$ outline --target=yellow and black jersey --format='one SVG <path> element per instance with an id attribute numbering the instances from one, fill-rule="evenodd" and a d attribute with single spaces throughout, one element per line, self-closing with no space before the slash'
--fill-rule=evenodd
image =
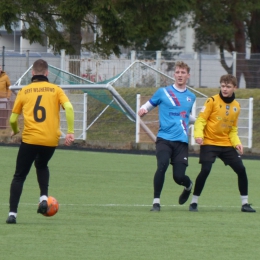
<path id="1" fill-rule="evenodd" d="M 58 86 L 48 82 L 49 81 L 36 81 L 38 82 L 33 82 L 19 91 L 12 110 L 13 113 L 19 114 L 23 113 L 24 121 L 24 129 L 22 134 L 22 138 L 23 142 L 30 144 L 42 145 L 47 146 L 57 146 L 61 134 L 60 129 L 60 106 L 66 102 L 70 102 L 68 98 L 62 89 Z"/>
<path id="2" fill-rule="evenodd" d="M 197 119 L 194 125 L 194 138 L 204 138 L 203 145 L 229 146 L 235 146 L 241 143 L 238 136 L 237 125 L 240 112 L 240 105 L 235 99 L 230 103 L 225 103 L 221 98 L 219 94 L 209 97 L 201 110 Z"/>

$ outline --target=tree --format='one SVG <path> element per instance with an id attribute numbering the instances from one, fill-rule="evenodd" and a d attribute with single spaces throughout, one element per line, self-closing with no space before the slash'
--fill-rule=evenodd
<path id="1" fill-rule="evenodd" d="M 60 52 L 61 49 L 65 49 L 68 54 L 75 55 L 79 55 L 82 47 L 106 55 L 113 53 L 120 55 L 120 47 L 135 47 L 139 49 L 163 49 L 167 48 L 169 43 L 163 40 L 169 31 L 173 29 L 175 25 L 174 20 L 181 16 L 189 8 L 189 1 L 165 0 L 154 0 L 150 1 L 142 0 L 101 0 L 97 1 L 91 0 L 44 0 L 16 0 L 12 1 L 6 0 L 1 0 L 0 17 L 0 26 L 4 25 L 9 33 L 12 33 L 12 25 L 21 20 L 23 24 L 22 36 L 32 42 L 44 43 L 44 38 L 47 36 L 49 40 L 49 44 L 55 52 Z M 81 29 L 88 27 L 96 32 L 96 40 L 82 44 Z"/>
<path id="2" fill-rule="evenodd" d="M 259 68 L 260 56 L 260 36 L 258 32 L 260 24 L 260 0 L 221 0 L 223 1 L 215 0 L 192 0 L 191 11 L 192 9 L 193 20 L 192 25 L 195 30 L 196 36 L 196 40 L 195 47 L 197 50 L 208 44 L 214 43 L 220 48 L 221 63 L 223 67 L 228 73 L 232 73 L 232 67 L 228 66 L 225 59 L 224 53 L 225 49 L 228 53 L 237 52 L 237 77 L 239 80 L 242 74 L 243 74 L 245 78 L 247 88 L 254 88 L 259 87 L 259 72 L 255 68 Z M 250 59 L 246 59 L 246 48 L 249 43 L 251 51 Z"/>

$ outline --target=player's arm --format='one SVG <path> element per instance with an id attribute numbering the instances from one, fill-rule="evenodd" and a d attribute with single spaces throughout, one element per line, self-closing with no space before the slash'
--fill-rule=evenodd
<path id="1" fill-rule="evenodd" d="M 236 119 L 234 122 L 230 132 L 229 133 L 229 138 L 232 145 L 240 154 L 243 154 L 243 145 L 241 143 L 240 139 L 238 135 L 238 118 L 240 113 L 240 109 L 239 109 Z"/>
<path id="2" fill-rule="evenodd" d="M 151 101 L 147 101 L 146 103 L 141 106 L 138 112 L 138 114 L 141 118 L 143 116 L 153 109 L 155 107 L 149 102 Z"/>
<path id="3" fill-rule="evenodd" d="M 207 119 L 206 121 L 203 117 L 199 116 L 196 120 L 194 124 L 194 136 L 196 143 L 201 144 L 199 145 L 203 144 L 204 134 L 204 129 L 207 123 Z"/>
<path id="4" fill-rule="evenodd" d="M 67 123 L 67 134 L 65 138 L 65 145 L 70 145 L 74 140 L 74 110 L 72 105 L 71 102 L 66 102 L 63 104 L 62 105 L 65 110 L 66 117 Z"/>
<path id="5" fill-rule="evenodd" d="M 207 98 L 209 99 L 204 103 L 204 105 L 201 110 L 198 117 L 195 122 L 194 127 L 194 136 L 196 143 L 200 144 L 199 145 L 203 144 L 204 134 L 204 129 L 207 124 L 208 119 L 210 116 L 211 115 L 214 104 L 214 99 L 212 96 L 211 98 Z"/>
<path id="6" fill-rule="evenodd" d="M 7 94 L 7 98 L 10 99 L 11 94 L 11 90 L 9 88 L 11 84 L 10 81 L 9 77 L 6 75 L 6 82 Z"/>
<path id="7" fill-rule="evenodd" d="M 67 133 L 74 133 L 74 110 L 72 105 L 71 102 L 65 102 L 62 106 L 64 107 L 66 116 L 68 131 L 67 129 Z"/>
<path id="8" fill-rule="evenodd" d="M 15 135 L 20 132 L 18 125 L 18 120 L 19 114 L 15 113 L 12 113 L 10 117 L 9 122 L 11 126 L 12 130 L 11 135 L 11 137 Z"/>
<path id="9" fill-rule="evenodd" d="M 238 127 L 236 126 L 232 126 L 231 130 L 229 134 L 229 137 L 232 145 L 239 153 L 240 154 L 242 155 L 243 153 L 243 145 L 242 145 L 238 135 Z"/>
<path id="10" fill-rule="evenodd" d="M 241 144 L 241 142 L 238 135 L 238 130 L 237 126 L 232 126 L 231 130 L 229 134 L 229 136 L 232 146 L 235 147 L 240 144 Z"/>

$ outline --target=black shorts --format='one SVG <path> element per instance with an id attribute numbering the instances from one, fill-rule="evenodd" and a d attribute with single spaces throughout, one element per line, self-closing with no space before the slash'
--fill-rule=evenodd
<path id="1" fill-rule="evenodd" d="M 183 163 L 186 165 L 188 165 L 188 144 L 183 142 L 177 141 L 169 141 L 162 138 L 158 137 L 156 141 L 156 154 L 163 151 L 164 152 L 168 152 L 169 156 L 170 160 L 171 159 L 170 163 L 172 164 L 177 163 Z"/>
<path id="2" fill-rule="evenodd" d="M 199 163 L 207 162 L 211 162 L 214 163 L 216 159 L 216 157 L 220 158 L 224 163 L 226 165 L 228 165 L 232 163 L 237 162 L 242 160 L 240 155 L 238 153 L 234 147 L 215 146 L 213 145 L 202 145 L 200 148 L 200 158 Z"/>

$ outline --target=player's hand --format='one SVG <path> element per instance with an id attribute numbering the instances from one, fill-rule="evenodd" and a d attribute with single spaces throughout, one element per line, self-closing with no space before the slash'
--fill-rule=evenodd
<path id="1" fill-rule="evenodd" d="M 10 136 L 11 138 L 15 135 L 19 133 L 21 131 L 16 132 L 16 133 L 13 131 L 11 131 Z"/>
<path id="2" fill-rule="evenodd" d="M 202 138 L 198 137 L 200 138 L 195 138 L 195 142 L 200 145 L 204 144 L 203 143 L 203 138 Z"/>
<path id="3" fill-rule="evenodd" d="M 242 144 L 240 144 L 235 147 L 239 154 L 242 155 L 243 153 L 243 148 Z"/>
<path id="4" fill-rule="evenodd" d="M 140 108 L 138 112 L 138 115 L 141 117 L 148 113 L 148 112 L 149 111 L 144 108 Z"/>
<path id="5" fill-rule="evenodd" d="M 65 138 L 65 145 L 69 146 L 70 145 L 74 142 L 74 134 L 68 133 Z"/>

